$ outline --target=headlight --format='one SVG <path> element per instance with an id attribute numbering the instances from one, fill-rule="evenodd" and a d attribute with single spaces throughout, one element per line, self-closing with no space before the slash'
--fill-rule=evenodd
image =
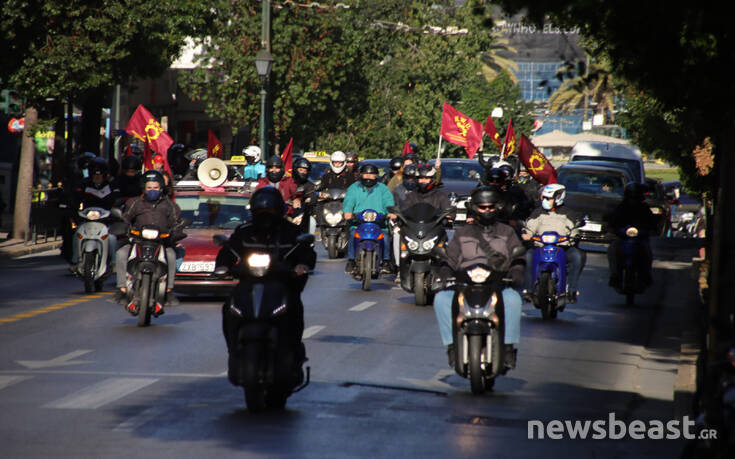
<path id="1" fill-rule="evenodd" d="M 159 231 L 155 229 L 143 229 L 141 232 L 141 237 L 145 239 L 155 239 L 159 236 Z"/>
<path id="2" fill-rule="evenodd" d="M 428 240 L 424 241 L 422 245 L 423 249 L 427 251 L 432 249 L 433 248 L 438 237 L 439 236 L 435 236 L 435 237 Z"/>
<path id="3" fill-rule="evenodd" d="M 637 237 L 639 232 L 638 229 L 634 227 L 630 227 L 626 229 L 626 236 L 631 237 Z"/>
<path id="4" fill-rule="evenodd" d="M 487 303 L 483 306 L 471 307 L 474 305 L 468 305 L 463 294 L 459 292 L 458 297 L 459 311 L 461 315 L 468 319 L 475 318 L 490 318 L 498 301 L 497 294 L 493 293 Z"/>
<path id="5" fill-rule="evenodd" d="M 418 250 L 420 245 L 419 242 L 414 240 L 407 237 L 406 236 L 407 245 L 408 249 L 413 251 Z"/>
<path id="6" fill-rule="evenodd" d="M 247 262 L 248 265 L 252 274 L 257 277 L 261 277 L 264 276 L 269 267 L 271 260 L 270 255 L 261 253 L 253 253 L 248 257 Z"/>
<path id="7" fill-rule="evenodd" d="M 484 283 L 490 275 L 490 271 L 480 267 L 476 267 L 467 271 L 467 273 L 471 280 L 475 283 Z"/>
<path id="8" fill-rule="evenodd" d="M 336 213 L 325 212 L 324 216 L 326 221 L 329 225 L 336 225 L 340 223 L 343 219 L 343 215 L 341 211 Z"/>
<path id="9" fill-rule="evenodd" d="M 558 238 L 556 235 L 543 235 L 542 238 L 541 237 L 543 243 L 548 244 L 554 244 L 557 242 Z"/>
<path id="10" fill-rule="evenodd" d="M 694 214 L 691 212 L 685 212 L 687 213 L 683 213 L 680 218 L 680 221 L 687 222 L 694 220 Z"/>
<path id="11" fill-rule="evenodd" d="M 87 212 L 86 217 L 87 219 L 92 221 L 97 220 L 100 218 L 101 214 L 100 212 L 95 210 L 90 210 L 92 211 Z"/>
<path id="12" fill-rule="evenodd" d="M 662 214 L 662 209 L 658 207 L 651 207 L 650 209 L 652 213 L 657 215 Z"/>
<path id="13" fill-rule="evenodd" d="M 372 222 L 376 221 L 377 217 L 378 214 L 375 212 L 364 212 L 363 215 L 363 220 L 366 222 Z"/>

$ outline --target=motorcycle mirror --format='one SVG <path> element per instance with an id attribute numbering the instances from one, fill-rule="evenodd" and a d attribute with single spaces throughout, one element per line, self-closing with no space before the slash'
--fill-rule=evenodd
<path id="1" fill-rule="evenodd" d="M 213 243 L 218 246 L 223 246 L 226 242 L 228 239 L 228 237 L 224 235 L 220 234 L 215 234 L 213 237 Z"/>
<path id="2" fill-rule="evenodd" d="M 515 246 L 511 253 L 511 258 L 518 258 L 525 255 L 527 249 L 523 246 Z"/>
<path id="3" fill-rule="evenodd" d="M 300 235 L 296 238 L 297 243 L 302 244 L 311 245 L 313 244 L 315 240 L 315 236 L 309 233 L 305 233 Z"/>
<path id="4" fill-rule="evenodd" d="M 226 266 L 220 265 L 215 268 L 214 273 L 217 276 L 223 276 L 227 274 L 228 273 L 228 269 Z"/>
<path id="5" fill-rule="evenodd" d="M 122 219 L 122 211 L 117 207 L 112 207 L 110 210 L 112 216 L 116 217 L 114 218 Z"/>

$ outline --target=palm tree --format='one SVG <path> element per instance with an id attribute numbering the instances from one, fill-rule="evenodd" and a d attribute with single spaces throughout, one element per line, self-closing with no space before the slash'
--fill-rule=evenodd
<path id="1" fill-rule="evenodd" d="M 516 74 L 518 70 L 518 65 L 512 59 L 505 57 L 501 54 L 517 53 L 517 50 L 509 45 L 509 39 L 497 36 L 493 45 L 482 53 L 480 57 L 482 63 L 481 68 L 483 75 L 488 82 L 492 82 L 503 70 L 509 74 L 512 81 L 517 84 L 518 82 Z"/>
<path id="2" fill-rule="evenodd" d="M 562 84 L 550 97 L 548 102 L 551 113 L 562 112 L 570 112 L 578 108 L 583 107 L 586 121 L 587 117 L 587 106 L 589 102 L 596 103 L 597 114 L 602 114 L 606 120 L 614 121 L 614 112 L 616 104 L 616 98 L 621 94 L 617 84 L 611 73 L 609 64 L 605 61 L 589 63 L 589 58 L 587 63 L 580 62 L 577 66 L 568 62 L 557 71 L 557 78 L 563 80 Z"/>

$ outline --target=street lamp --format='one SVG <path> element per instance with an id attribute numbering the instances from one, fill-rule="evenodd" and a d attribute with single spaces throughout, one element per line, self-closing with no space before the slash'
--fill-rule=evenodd
<path id="1" fill-rule="evenodd" d="M 267 109 L 267 87 L 268 79 L 274 59 L 270 53 L 266 48 L 263 48 L 256 54 L 255 61 L 257 73 L 261 78 L 261 89 L 260 94 L 261 102 L 260 125 L 260 144 L 262 159 L 264 163 L 268 156 L 267 141 L 266 113 Z"/>

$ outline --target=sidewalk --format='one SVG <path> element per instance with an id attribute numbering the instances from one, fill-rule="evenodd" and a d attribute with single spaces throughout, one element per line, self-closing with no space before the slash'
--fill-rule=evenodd
<path id="1" fill-rule="evenodd" d="M 9 234 L 5 232 L 0 232 L 0 259 L 15 258 L 26 255 L 48 251 L 60 248 L 62 244 L 62 240 L 59 235 L 56 241 L 50 238 L 47 242 L 45 242 L 34 244 L 30 242 L 26 245 L 23 239 L 7 239 Z"/>

